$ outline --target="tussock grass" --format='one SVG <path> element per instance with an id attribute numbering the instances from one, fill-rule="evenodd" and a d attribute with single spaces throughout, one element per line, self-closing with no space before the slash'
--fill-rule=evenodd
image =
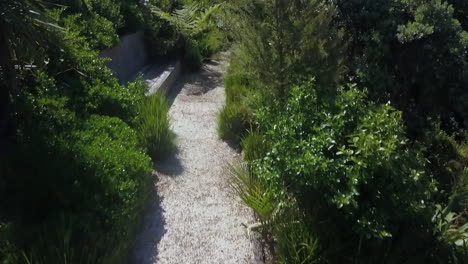
<path id="1" fill-rule="evenodd" d="M 170 128 L 170 121 L 168 115 L 169 108 L 164 95 L 157 93 L 145 99 L 140 108 L 140 114 L 137 123 L 137 129 L 140 142 L 148 150 L 148 154 L 155 160 L 163 159 L 176 151 L 175 135 Z"/>
<path id="2" fill-rule="evenodd" d="M 242 137 L 246 135 L 250 126 L 250 121 L 252 118 L 252 111 L 246 106 L 242 104 L 228 103 L 223 108 L 220 112 L 218 116 L 218 136 L 222 139 L 232 144 L 239 145 Z"/>
<path id="3" fill-rule="evenodd" d="M 259 159 L 263 158 L 269 150 L 269 147 L 265 141 L 262 135 L 258 130 L 254 130 L 252 129 L 249 133 L 249 135 L 243 139 L 241 143 L 243 151 L 244 151 L 244 160 L 248 162 Z"/>

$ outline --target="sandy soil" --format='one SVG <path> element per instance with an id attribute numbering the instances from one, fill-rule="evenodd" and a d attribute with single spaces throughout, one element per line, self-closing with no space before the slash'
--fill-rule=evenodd
<path id="1" fill-rule="evenodd" d="M 175 157 L 155 166 L 156 175 L 155 194 L 139 235 L 130 262 L 134 264 L 175 263 L 179 264 L 200 263 L 232 264 L 251 263 L 263 263 L 259 248 L 256 242 L 247 237 L 246 229 L 241 225 L 255 222 L 252 211 L 243 205 L 239 199 L 230 191 L 227 164 L 235 162 L 240 156 L 226 144 L 218 139 L 216 131 L 216 119 L 219 109 L 224 105 L 225 94 L 222 82 L 222 77 L 226 69 L 226 59 L 204 65 L 203 70 L 198 73 L 184 76 L 176 85 L 172 95 L 170 114 L 174 131 L 177 135 L 177 143 L 180 151 Z"/>

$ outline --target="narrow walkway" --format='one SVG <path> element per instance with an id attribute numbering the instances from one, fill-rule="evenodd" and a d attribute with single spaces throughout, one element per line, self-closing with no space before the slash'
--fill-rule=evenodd
<path id="1" fill-rule="evenodd" d="M 262 263 L 254 242 L 249 239 L 242 224 L 248 224 L 254 222 L 252 211 L 241 204 L 240 200 L 229 190 L 229 175 L 226 165 L 238 159 L 239 155 L 226 144 L 218 139 L 216 131 L 217 124 L 216 120 L 218 111 L 224 105 L 225 95 L 222 80 L 226 67 L 225 60 L 204 65 L 202 72 L 182 77 L 174 89 L 177 94 L 173 100 L 170 112 L 174 132 L 176 133 L 179 152 L 174 158 L 156 166 L 156 193 L 149 211 L 145 218 L 143 229 L 137 240 L 131 263 L 136 264 L 172 263 L 177 264 L 205 263 L 222 264 Z"/>

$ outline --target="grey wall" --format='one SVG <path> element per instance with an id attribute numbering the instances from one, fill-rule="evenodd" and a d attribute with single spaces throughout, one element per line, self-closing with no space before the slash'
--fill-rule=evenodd
<path id="1" fill-rule="evenodd" d="M 142 32 L 136 32 L 138 33 L 129 34 L 121 37 L 120 42 L 118 45 L 111 49 L 103 50 L 100 54 L 101 57 L 109 57 L 111 60 L 105 63 L 114 73 L 114 76 L 119 79 L 120 84 L 125 84 L 133 79 L 138 71 L 140 71 L 147 62 L 147 53 L 144 41 L 144 36 Z"/>

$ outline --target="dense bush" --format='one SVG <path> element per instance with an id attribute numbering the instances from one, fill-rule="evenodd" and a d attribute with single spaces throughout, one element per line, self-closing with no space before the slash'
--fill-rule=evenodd
<path id="1" fill-rule="evenodd" d="M 466 118 L 467 108 L 466 99 L 468 95 L 465 88 L 468 81 L 467 62 L 468 34 L 466 20 L 467 5 L 457 0 L 404 1 L 397 0 L 374 2 L 341 0 L 336 2 L 339 12 L 337 23 L 345 27 L 350 41 L 347 65 L 353 77 L 367 87 L 373 100 L 384 103 L 390 100 L 395 107 L 404 111 L 411 134 L 421 135 L 421 131 L 427 129 L 424 125 L 414 127 L 414 123 L 429 116 L 440 116 L 445 130 L 453 117 L 459 124 Z"/>
<path id="2" fill-rule="evenodd" d="M 353 86 L 338 90 L 338 96 L 320 99 L 312 92 L 313 82 L 292 89 L 292 93 L 285 106 L 272 106 L 261 111 L 258 115 L 260 127 L 265 133 L 265 138 L 271 149 L 263 159 L 258 159 L 251 164 L 252 171 L 261 181 L 266 183 L 267 189 L 280 204 L 285 203 L 292 198 L 296 200 L 300 210 L 304 210 L 306 225 L 324 249 L 322 256 L 330 261 L 338 263 L 356 258 L 360 258 L 360 263 L 371 263 L 378 259 L 386 258 L 392 263 L 399 263 L 405 260 L 405 254 L 411 254 L 413 260 L 435 261 L 441 257 L 441 252 L 431 254 L 440 248 L 431 232 L 433 209 L 431 195 L 436 189 L 431 178 L 424 171 L 424 161 L 421 154 L 414 150 L 406 139 L 400 113 L 388 105 L 377 105 L 368 101 L 365 93 L 358 90 Z M 341 248 L 339 257 L 329 247 Z M 403 241 L 418 241 L 415 246 Z M 388 251 L 380 249 L 384 246 Z M 411 233 L 404 232 L 411 229 Z"/>
<path id="3" fill-rule="evenodd" d="M 151 182 L 152 163 L 141 146 L 135 129 L 146 87 L 141 80 L 121 86 L 104 64 L 105 59 L 98 57 L 99 49 L 113 45 L 117 39 L 117 33 L 131 14 L 122 12 L 133 3 L 109 0 L 105 1 L 75 1 L 66 8 L 33 1 L 14 1 L 0 4 L 0 22 L 2 35 L 0 52 L 2 57 L 15 55 L 15 63 L 11 58 L 1 62 L 0 72 L 1 100 L 9 106 L 1 109 L 1 140 L 11 146 L 0 157 L 0 263 L 118 263 L 125 258 L 132 243 L 136 225 L 146 203 Z M 5 138 L 4 126 L 5 119 L 10 127 L 9 137 Z M 35 64 L 32 68 L 20 67 L 12 74 L 15 65 L 26 65 Z M 53 3 L 62 4 L 60 0 Z"/>
<path id="4" fill-rule="evenodd" d="M 249 105 L 258 126 L 244 142 L 245 157 L 250 173 L 236 173 L 234 187 L 247 205 L 253 208 L 262 224 L 260 231 L 271 235 L 278 262 L 329 263 L 464 263 L 467 259 L 467 180 L 466 143 L 461 142 L 460 126 L 466 118 L 466 91 L 462 89 L 468 79 L 466 74 L 467 22 L 465 17 L 467 5 L 455 0 L 413 1 L 390 0 L 386 1 L 252 1 L 236 0 L 229 3 L 228 22 L 239 48 L 235 53 L 225 82 L 227 98 L 226 107 Z M 337 89 L 337 83 L 350 81 L 359 83 L 360 90 L 353 86 Z M 257 104 L 250 104 L 252 90 L 261 94 Z M 300 229 L 305 236 L 282 243 Z M 316 83 L 301 85 L 311 74 L 317 77 Z M 282 213 L 289 210 L 300 215 L 292 220 Z M 297 241 L 312 241 L 308 247 L 295 246 Z M 286 221 L 298 224 L 293 229 L 283 229 Z M 268 145 L 267 153 L 252 151 Z M 440 128 L 434 126 L 435 119 L 440 120 Z"/>
<path id="5" fill-rule="evenodd" d="M 422 146 L 423 152 L 428 161 L 426 170 L 428 174 L 432 175 L 433 178 L 437 180 L 438 186 L 437 185 L 438 191 L 435 195 L 434 199 L 442 203 L 447 200 L 452 194 L 453 188 L 457 181 L 457 177 L 460 173 L 460 172 L 466 164 L 465 158 L 459 153 L 456 141 L 445 132 L 438 126 L 436 126 L 426 133 Z"/>
<path id="6" fill-rule="evenodd" d="M 294 87 L 288 103 L 279 114 L 277 111 L 263 113 L 259 118 L 260 124 L 265 124 L 267 140 L 272 144 L 272 149 L 260 163 L 258 173 L 260 177 L 266 177 L 273 187 L 285 184 L 300 202 L 306 204 L 316 211 L 321 206 L 330 207 L 341 212 L 348 221 L 352 230 L 369 238 L 382 238 L 393 235 L 397 230 L 396 224 L 406 215 L 425 208 L 424 202 L 428 197 L 430 189 L 423 173 L 423 162 L 417 153 L 410 149 L 404 135 L 404 128 L 401 123 L 400 114 L 387 105 L 375 105 L 366 101 L 365 94 L 352 86 L 345 90 L 341 90 L 339 95 L 334 99 L 320 102 L 314 93 L 307 92 L 313 84 Z M 308 197 L 320 192 L 320 200 L 310 201 Z M 395 211 L 399 211 L 399 217 L 394 216 Z"/>
<path id="7" fill-rule="evenodd" d="M 117 118 L 93 116 L 86 122 L 82 131 L 78 131 L 75 136 L 79 139 L 73 148 L 78 158 L 77 165 L 80 175 L 87 176 L 80 181 L 74 183 L 83 198 L 75 200 L 82 202 L 82 206 L 88 210 L 101 213 L 92 215 L 94 217 L 99 216 L 99 221 L 103 226 L 96 230 L 110 230 L 103 235 L 116 238 L 113 243 L 106 246 L 117 249 L 113 252 L 109 252 L 111 259 L 105 261 L 112 263 L 118 262 L 132 246 L 135 225 L 143 213 L 151 186 L 151 163 L 143 148 L 138 147 L 138 138 L 136 133 L 122 121 Z"/>
<path id="8" fill-rule="evenodd" d="M 137 128 L 140 144 L 147 149 L 150 156 L 156 160 L 165 158 L 176 150 L 175 141 L 175 135 L 170 128 L 170 123 L 168 115 L 168 106 L 164 95 L 160 94 L 155 94 L 148 97 L 140 106 L 140 114 L 137 119 Z"/>
<path id="9" fill-rule="evenodd" d="M 104 214 L 108 214 L 111 217 L 105 217 L 107 221 L 113 222 L 121 221 L 123 217 L 136 217 L 133 211 L 139 209 L 136 202 L 144 200 L 138 196 L 146 196 L 145 192 L 141 191 L 148 187 L 151 164 L 143 148 L 138 147 L 137 133 L 122 121 L 117 118 L 93 116 L 84 124 L 83 130 L 76 132 L 74 136 L 78 139 L 73 148 L 76 153 L 78 162 L 77 166 L 82 172 L 83 177 L 89 178 L 90 183 L 83 183 L 83 189 L 79 195 L 90 196 L 83 204 L 89 203 L 89 206 L 98 206 L 97 210 Z"/>
<path id="10" fill-rule="evenodd" d="M 58 256 L 62 257 L 66 255 L 73 264 L 84 254 L 90 254 L 87 250 L 92 251 L 94 260 L 88 263 L 114 263 L 125 256 L 131 244 L 135 224 L 142 213 L 151 183 L 151 162 L 143 149 L 139 147 L 136 133 L 126 124 L 118 118 L 93 116 L 81 125 L 75 126 L 76 132 L 59 133 L 51 120 L 47 123 L 50 127 L 33 127 L 21 130 L 29 136 L 21 137 L 16 152 L 9 157 L 6 177 L 8 190 L 4 197 L 13 204 L 2 209 L 6 212 L 13 214 L 24 220 L 10 224 L 14 231 L 11 236 L 3 238 L 15 247 L 4 258 L 20 258 L 22 250 L 36 263 L 64 263 Z M 46 118 L 57 105 L 48 103 L 45 105 L 41 104 L 42 113 Z M 62 218 L 69 221 L 57 230 Z M 66 246 L 61 244 L 65 239 L 71 239 Z M 39 238 L 46 242 L 41 244 L 34 238 Z M 45 122 L 40 113 L 37 118 Z M 60 111 L 54 115 L 59 116 L 64 112 Z M 82 233 L 83 229 L 89 232 Z"/>

